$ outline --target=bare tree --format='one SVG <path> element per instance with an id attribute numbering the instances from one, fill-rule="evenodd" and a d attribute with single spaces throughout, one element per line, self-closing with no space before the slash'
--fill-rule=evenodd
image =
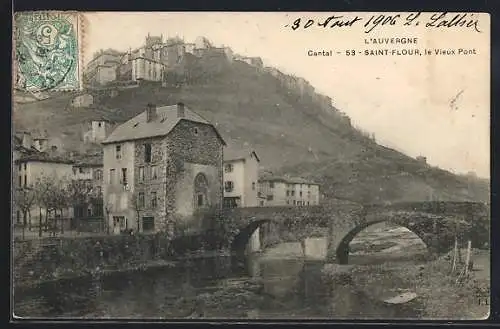
<path id="1" fill-rule="evenodd" d="M 16 189 L 14 198 L 15 200 L 16 207 L 19 209 L 23 216 L 22 237 L 24 240 L 25 236 L 25 230 L 27 225 L 28 217 L 31 223 L 31 210 L 35 203 L 37 199 L 36 190 L 31 187 L 22 187 L 17 189 Z"/>
<path id="2" fill-rule="evenodd" d="M 83 180 L 70 180 L 66 186 L 67 204 L 68 207 L 87 206 L 91 201 L 93 196 L 94 190 L 91 182 Z"/>
<path id="3" fill-rule="evenodd" d="M 39 237 L 42 237 L 44 224 L 43 217 L 42 209 L 45 209 L 45 221 L 47 224 L 47 219 L 49 215 L 53 208 L 52 199 L 50 196 L 55 190 L 55 186 L 54 179 L 46 176 L 42 176 L 38 177 L 33 186 L 35 192 L 36 198 L 36 202 L 39 206 Z"/>
<path id="4" fill-rule="evenodd" d="M 59 178 L 52 176 L 42 176 L 37 179 L 34 185 L 37 197 L 37 202 L 41 208 L 45 209 L 45 224 L 43 223 L 41 210 L 40 208 L 39 231 L 39 236 L 42 237 L 42 226 L 49 226 L 49 221 L 55 221 L 50 225 L 53 230 L 53 234 L 55 235 L 55 231 L 57 224 L 57 217 L 62 217 L 63 213 L 63 210 L 68 208 L 70 200 L 68 196 L 68 192 L 66 182 L 64 178 Z M 62 222 L 61 230 L 62 234 L 64 231 L 64 226 Z M 50 216 L 51 214 L 55 215 L 51 220 Z"/>

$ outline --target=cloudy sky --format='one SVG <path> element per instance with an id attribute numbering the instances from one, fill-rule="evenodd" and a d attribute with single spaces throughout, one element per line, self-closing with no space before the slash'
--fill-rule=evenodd
<path id="1" fill-rule="evenodd" d="M 147 34 L 169 37 L 178 36 L 193 42 L 197 36 L 205 36 L 215 44 L 229 46 L 237 53 L 249 56 L 260 56 L 266 66 L 273 66 L 286 73 L 304 77 L 320 92 L 331 97 L 335 106 L 349 115 L 355 125 L 374 133 L 378 142 L 412 156 L 425 155 L 429 163 L 457 173 L 475 171 L 480 177 L 489 177 L 490 123 L 489 119 L 490 109 L 489 65 L 490 53 L 489 16 L 477 14 L 465 17 L 479 20 L 477 26 L 481 33 L 471 28 L 445 28 L 425 27 L 432 13 L 419 15 L 420 26 L 403 27 L 402 16 L 392 25 L 378 26 L 368 34 L 364 25 L 373 14 L 347 13 L 125 13 L 86 13 L 84 44 L 85 61 L 89 60 L 94 52 L 104 48 L 124 50 L 142 45 Z M 429 56 L 346 56 L 345 50 L 386 49 L 456 49 L 475 49 L 476 54 L 469 55 Z M 296 18 L 302 17 L 302 26 L 310 18 L 320 22 L 332 15 L 352 19 L 357 15 L 362 19 L 349 27 L 321 28 L 317 26 L 293 31 L 290 27 Z M 365 45 L 365 38 L 418 38 L 417 45 Z M 341 51 L 331 57 L 311 57 L 306 54 L 309 49 Z M 454 14 L 447 14 L 450 19 Z"/>

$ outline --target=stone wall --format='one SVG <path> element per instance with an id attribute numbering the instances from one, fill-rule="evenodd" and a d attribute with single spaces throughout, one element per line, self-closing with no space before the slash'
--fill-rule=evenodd
<path id="1" fill-rule="evenodd" d="M 112 271 L 130 270 L 149 266 L 153 261 L 168 260 L 174 255 L 186 251 L 189 246 L 185 244 L 176 242 L 177 248 L 174 248 L 173 242 L 164 235 L 115 235 L 98 237 L 64 238 L 57 238 L 38 240 L 18 241 L 14 242 L 14 264 L 13 269 L 16 286 L 29 286 L 39 282 L 90 275 Z"/>
<path id="2" fill-rule="evenodd" d="M 176 183 L 184 186 L 177 185 L 176 189 L 186 189 L 189 181 L 191 181 L 191 189 L 194 185 L 194 179 L 199 172 L 205 175 L 209 183 L 210 205 L 218 210 L 222 207 L 223 195 L 223 142 L 217 134 L 214 127 L 210 125 L 194 123 L 194 122 L 181 120 L 168 136 L 167 152 L 171 161 L 171 169 L 170 174 L 176 175 Z M 168 203 L 180 217 L 185 217 L 187 212 L 185 208 L 180 214 L 176 206 L 182 204 L 191 204 L 191 214 L 195 213 L 193 195 L 189 195 L 183 196 L 184 201 L 176 200 L 174 198 L 179 197 L 179 193 L 170 193 L 170 197 Z"/>

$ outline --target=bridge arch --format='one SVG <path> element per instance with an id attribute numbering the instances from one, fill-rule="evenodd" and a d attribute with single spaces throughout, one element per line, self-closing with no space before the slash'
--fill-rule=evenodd
<path id="1" fill-rule="evenodd" d="M 421 241 L 425 244 L 429 252 L 433 242 L 432 239 L 432 235 L 429 234 L 424 230 L 419 229 L 414 226 L 412 222 L 405 222 L 395 221 L 391 218 L 384 218 L 382 219 L 374 220 L 365 222 L 357 226 L 352 229 L 341 239 L 336 248 L 335 253 L 337 263 L 342 264 L 348 264 L 349 252 L 349 245 L 356 236 L 363 230 L 373 225 L 381 223 L 391 223 L 396 225 L 407 229 L 419 237 Z"/>
<path id="2" fill-rule="evenodd" d="M 231 245 L 231 251 L 238 253 L 243 253 L 251 237 L 258 227 L 262 226 L 262 224 L 271 222 L 271 219 L 263 219 L 261 220 L 257 220 L 252 222 L 245 227 L 239 230 L 237 234 L 233 239 Z"/>

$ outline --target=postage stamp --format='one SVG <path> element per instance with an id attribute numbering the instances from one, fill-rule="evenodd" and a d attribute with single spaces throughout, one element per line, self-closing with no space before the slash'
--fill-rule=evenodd
<path id="1" fill-rule="evenodd" d="M 55 12 L 23 12 L 15 14 L 14 27 L 14 66 L 14 82 L 15 88 L 31 92 L 41 92 L 53 90 L 74 90 L 80 88 L 80 53 L 79 49 L 80 43 L 80 21 L 78 13 Z"/>

